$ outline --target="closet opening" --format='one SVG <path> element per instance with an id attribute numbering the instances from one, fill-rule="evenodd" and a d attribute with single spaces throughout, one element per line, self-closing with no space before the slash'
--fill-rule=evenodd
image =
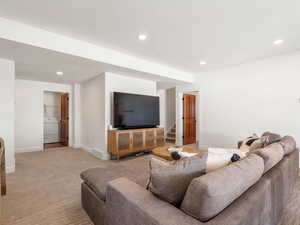
<path id="1" fill-rule="evenodd" d="M 69 93 L 61 93 L 48 91 L 44 91 L 44 96 L 44 149 L 63 147 L 68 146 L 69 138 Z"/>

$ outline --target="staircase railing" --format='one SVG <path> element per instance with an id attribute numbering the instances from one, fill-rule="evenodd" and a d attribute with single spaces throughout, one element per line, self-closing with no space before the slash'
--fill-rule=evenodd
<path id="1" fill-rule="evenodd" d="M 4 141 L 1 137 L 0 140 L 0 175 L 1 191 L 1 196 L 7 195 L 6 194 L 6 178 L 5 161 L 5 148 Z"/>

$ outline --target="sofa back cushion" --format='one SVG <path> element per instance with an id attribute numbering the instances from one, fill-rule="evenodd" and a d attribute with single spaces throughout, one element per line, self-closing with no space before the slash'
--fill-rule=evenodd
<path id="1" fill-rule="evenodd" d="M 243 160 L 233 163 L 226 167 L 212 172 L 200 177 L 194 179 L 189 186 L 181 205 L 181 210 L 193 217 L 194 217 L 203 222 L 207 221 L 219 213 L 229 205 L 249 188 L 259 180 L 263 173 L 264 169 L 264 163 L 262 158 L 254 154 L 251 154 Z"/>
<path id="2" fill-rule="evenodd" d="M 279 143 L 282 145 L 284 151 L 284 155 L 287 155 L 294 151 L 296 148 L 296 143 L 295 139 L 291 136 L 284 136 Z"/>
<path id="3" fill-rule="evenodd" d="M 155 195 L 161 199 L 170 203 L 174 205 L 179 206 L 190 183 L 195 177 L 198 177 L 204 174 L 206 169 L 206 162 L 207 154 L 200 154 L 190 158 L 184 158 L 180 160 L 174 161 L 168 165 L 164 166 L 156 166 L 151 167 L 151 161 L 150 164 L 150 181 L 148 186 L 150 191 Z M 157 161 L 155 164 L 157 165 Z"/>
<path id="4" fill-rule="evenodd" d="M 274 143 L 270 145 L 269 145 L 264 148 L 259 149 L 254 152 L 256 154 L 263 158 L 264 162 L 264 173 L 265 173 L 271 169 L 273 167 L 282 159 L 284 155 L 284 151 L 280 143 Z"/>

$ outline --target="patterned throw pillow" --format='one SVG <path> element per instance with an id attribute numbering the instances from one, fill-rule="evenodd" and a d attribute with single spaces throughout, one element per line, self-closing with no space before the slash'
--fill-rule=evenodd
<path id="1" fill-rule="evenodd" d="M 162 167 L 167 167 L 171 165 L 172 163 L 172 161 L 169 161 L 165 160 L 162 158 L 155 157 L 153 156 L 150 161 L 149 167 L 150 165 L 150 170 L 164 168 Z"/>
<path id="2" fill-rule="evenodd" d="M 254 134 L 254 135 L 249 137 L 244 140 L 239 142 L 238 147 L 240 150 L 247 153 L 257 149 L 263 147 L 263 142 L 262 144 L 261 138 Z"/>
<path id="3" fill-rule="evenodd" d="M 263 147 L 265 147 L 273 143 L 281 141 L 282 137 L 278 134 L 270 132 L 265 132 L 262 134 L 261 141 L 263 143 Z"/>

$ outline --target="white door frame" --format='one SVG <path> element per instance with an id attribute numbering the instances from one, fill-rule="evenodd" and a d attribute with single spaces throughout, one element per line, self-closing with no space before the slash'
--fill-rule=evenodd
<path id="1" fill-rule="evenodd" d="M 200 91 L 198 90 L 193 89 L 189 90 L 177 90 L 176 88 L 176 145 L 183 145 L 183 99 L 183 95 L 186 94 L 191 93 L 195 93 L 196 97 L 196 142 L 199 142 L 200 132 L 199 134 L 200 119 L 200 115 L 199 117 L 200 111 L 199 109 L 200 105 L 200 100 L 199 102 L 200 95 Z"/>

